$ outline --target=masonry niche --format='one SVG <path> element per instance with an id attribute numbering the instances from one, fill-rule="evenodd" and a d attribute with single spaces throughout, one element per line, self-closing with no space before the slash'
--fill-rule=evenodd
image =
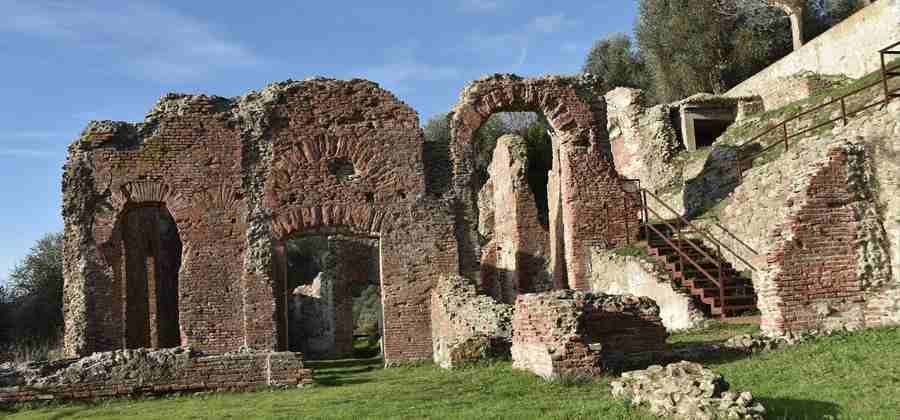
<path id="1" fill-rule="evenodd" d="M 163 205 L 145 205 L 124 210 L 121 221 L 122 271 L 124 278 L 122 294 L 124 298 L 124 348 L 167 348 L 181 345 L 179 322 L 179 273 L 182 261 L 182 245 L 177 226 L 171 214 Z"/>
<path id="2" fill-rule="evenodd" d="M 685 148 L 689 151 L 693 151 L 699 148 L 712 146 L 716 139 L 723 134 L 736 119 L 737 113 L 737 103 L 712 103 L 690 102 L 680 107 L 680 116 L 681 130 Z"/>
<path id="3" fill-rule="evenodd" d="M 380 353 L 379 343 L 382 336 L 382 308 L 380 288 L 380 265 L 377 239 L 350 235 L 303 235 L 286 241 L 283 251 L 286 283 L 287 313 L 286 317 L 288 338 L 287 343 L 288 350 L 302 353 L 311 358 L 370 357 Z"/>

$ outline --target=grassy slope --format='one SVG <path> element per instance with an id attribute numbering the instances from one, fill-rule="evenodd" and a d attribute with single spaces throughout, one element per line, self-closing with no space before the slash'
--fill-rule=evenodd
<path id="1" fill-rule="evenodd" d="M 122 400 L 91 404 L 51 405 L 29 410 L 24 405 L 10 419 L 82 418 L 91 419 L 115 419 L 127 417 L 132 419 L 367 418 L 469 418 L 562 419 L 590 418 L 613 419 L 650 419 L 649 415 L 611 399 L 608 393 L 608 377 L 585 384 L 547 383 L 527 373 L 513 370 L 508 362 L 487 364 L 452 372 L 443 371 L 431 365 L 382 370 L 376 360 L 350 362 L 321 362 L 315 367 L 319 385 L 308 389 L 237 394 L 211 394 L 139 400 Z M 843 419 L 895 419 L 900 408 L 900 327 L 829 337 L 776 352 L 733 361 L 720 362 L 709 365 L 724 375 L 735 389 L 752 391 L 768 408 L 772 419 L 817 419 L 833 417 Z M 672 343 L 717 341 L 736 333 L 752 332 L 754 327 L 717 325 L 707 330 L 682 333 L 672 337 Z"/>

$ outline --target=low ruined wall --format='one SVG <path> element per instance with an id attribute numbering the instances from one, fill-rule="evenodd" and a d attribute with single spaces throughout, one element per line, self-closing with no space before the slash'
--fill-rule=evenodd
<path id="1" fill-rule="evenodd" d="M 863 9 L 804 45 L 800 48 L 728 91 L 727 96 L 759 95 L 765 97 L 772 97 L 774 91 L 785 88 L 778 83 L 779 78 L 784 78 L 805 72 L 831 75 L 842 74 L 857 78 L 881 68 L 879 50 L 900 40 L 900 0 L 881 0 Z"/>
<path id="2" fill-rule="evenodd" d="M 628 295 L 622 296 L 586 293 L 570 290 L 559 290 L 545 293 L 520 295 L 516 301 L 513 323 L 512 359 L 514 368 L 528 370 L 542 377 L 549 379 L 571 376 L 595 376 L 605 368 L 622 364 L 633 358 L 646 357 L 648 353 L 663 351 L 665 347 L 666 332 L 659 317 L 659 308 L 652 300 Z"/>
<path id="3" fill-rule="evenodd" d="M 512 306 L 500 303 L 488 296 L 478 295 L 474 283 L 458 275 L 447 275 L 440 278 L 432 291 L 431 298 L 431 318 L 434 361 L 443 368 L 453 368 L 465 363 L 508 353 L 511 333 Z"/>
<path id="4" fill-rule="evenodd" d="M 304 368 L 301 355 L 296 353 L 253 352 L 216 355 L 203 355 L 187 347 L 152 351 L 143 349 L 96 353 L 88 357 L 50 362 L 36 362 L 15 366 L 0 367 L 0 402 L 17 402 L 37 400 L 68 400 L 192 391 L 214 391 L 218 390 L 245 391 L 268 387 L 300 386 L 312 383 L 312 371 Z"/>
<path id="5" fill-rule="evenodd" d="M 592 275 L 591 290 L 596 293 L 613 294 L 628 294 L 650 298 L 659 306 L 659 315 L 663 324 L 669 332 L 696 327 L 705 320 L 705 316 L 697 307 L 689 293 L 674 290 L 667 273 L 655 264 L 637 257 L 619 256 L 604 250 L 594 250 L 592 257 Z"/>

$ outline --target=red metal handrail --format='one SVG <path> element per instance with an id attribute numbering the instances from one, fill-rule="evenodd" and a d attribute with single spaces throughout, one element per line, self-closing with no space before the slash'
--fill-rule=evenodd
<path id="1" fill-rule="evenodd" d="M 900 50 L 892 50 L 900 45 L 899 41 L 879 51 L 881 62 L 881 79 L 865 85 L 830 101 L 799 113 L 788 118 L 769 128 L 737 147 L 739 154 L 743 153 L 743 149 L 777 129 L 782 128 L 782 138 L 759 151 L 738 161 L 738 176 L 742 179 L 744 170 L 752 165 L 752 160 L 782 143 L 787 151 L 789 148 L 789 139 L 834 123 L 840 120 L 846 126 L 849 118 L 863 111 L 876 106 L 888 104 L 893 97 L 900 97 L 900 89 L 890 91 L 888 82 L 891 78 L 900 76 L 900 72 L 893 72 L 900 68 L 900 64 L 889 67 L 886 60 L 886 55 L 900 55 Z M 807 128 L 792 134 L 788 133 L 787 124 L 807 115 L 839 102 L 841 109 L 841 117 L 830 119 L 813 127 Z M 847 98 L 879 84 L 883 86 L 883 99 L 848 112 L 847 107 Z M 750 165 L 744 165 L 749 161 Z"/>

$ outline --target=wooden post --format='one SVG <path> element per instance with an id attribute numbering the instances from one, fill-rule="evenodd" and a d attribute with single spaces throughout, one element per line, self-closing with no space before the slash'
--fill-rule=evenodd
<path id="1" fill-rule="evenodd" d="M 845 127 L 848 123 L 848 119 L 846 111 L 846 106 L 845 99 L 843 96 L 840 100 L 841 109 L 843 124 Z"/>
<path id="2" fill-rule="evenodd" d="M 786 120 L 783 124 L 782 122 L 783 130 L 783 139 L 785 148 L 785 152 L 789 150 L 788 136 L 787 127 L 787 123 Z"/>
<path id="3" fill-rule="evenodd" d="M 885 51 L 880 51 L 881 66 L 882 78 L 885 100 L 885 107 L 891 99 L 889 88 L 888 90 L 888 75 L 886 62 L 885 57 Z"/>
<path id="4" fill-rule="evenodd" d="M 720 261 L 716 261 L 718 268 L 719 293 L 721 310 L 722 311 L 721 316 L 722 318 L 726 318 L 726 314 L 725 310 L 726 306 L 725 299 L 725 286 L 722 269 L 721 246 L 717 244 L 717 256 Z"/>

